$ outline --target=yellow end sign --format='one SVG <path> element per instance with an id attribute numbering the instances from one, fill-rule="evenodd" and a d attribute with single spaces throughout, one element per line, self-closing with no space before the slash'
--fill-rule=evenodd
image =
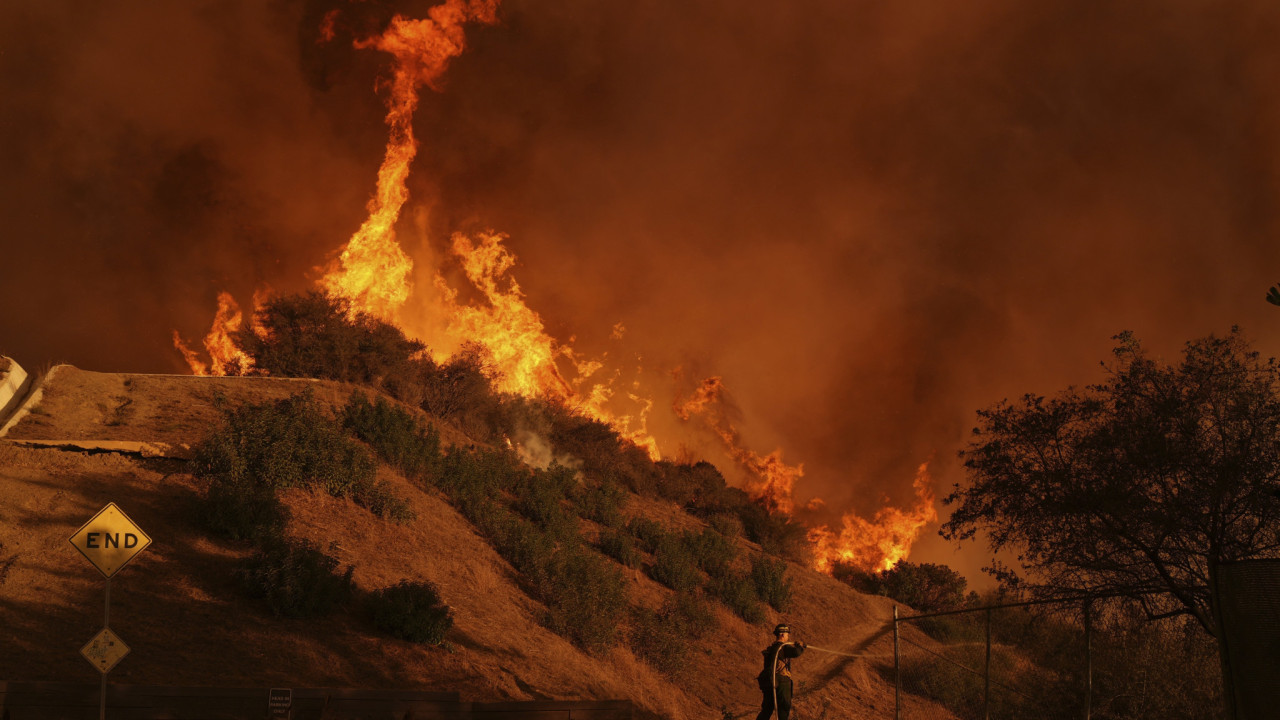
<path id="1" fill-rule="evenodd" d="M 98 669 L 101 673 L 106 674 L 128 654 L 130 650 L 126 644 L 108 628 L 104 629 L 84 646 L 81 651 L 82 656 Z"/>
<path id="2" fill-rule="evenodd" d="M 70 542 L 108 579 L 150 544 L 151 539 L 112 502 L 102 509 L 70 538 Z"/>

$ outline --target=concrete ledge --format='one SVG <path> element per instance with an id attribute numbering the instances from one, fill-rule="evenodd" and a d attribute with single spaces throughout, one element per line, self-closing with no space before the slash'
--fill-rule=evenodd
<path id="1" fill-rule="evenodd" d="M 148 458 L 164 458 L 191 459 L 191 448 L 185 444 L 174 445 L 158 442 L 95 440 L 48 440 L 16 439 L 0 441 L 14 446 L 48 448 L 95 453 L 107 452 L 136 455 Z"/>

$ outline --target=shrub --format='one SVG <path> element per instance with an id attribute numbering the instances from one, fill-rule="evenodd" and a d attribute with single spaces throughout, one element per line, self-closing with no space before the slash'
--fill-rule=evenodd
<path id="1" fill-rule="evenodd" d="M 548 414 L 551 426 L 550 441 L 557 453 L 570 455 L 583 461 L 582 472 L 591 477 L 613 477 L 625 466 L 624 448 L 630 444 L 622 439 L 614 428 L 604 422 L 578 414 L 564 408 L 548 407 Z"/>
<path id="2" fill-rule="evenodd" d="M 539 528 L 536 524 L 502 509 L 495 508 L 492 513 L 491 530 L 490 536 L 496 550 L 519 571 L 527 576 L 536 583 L 545 576 L 556 549 L 556 544 L 553 537 Z"/>
<path id="3" fill-rule="evenodd" d="M 727 573 L 731 564 L 738 555 L 737 549 L 729 539 L 711 528 L 706 528 L 699 532 L 686 532 L 683 539 L 689 548 L 697 566 L 714 578 L 720 577 Z"/>
<path id="4" fill-rule="evenodd" d="M 914 563 L 903 560 L 887 571 L 869 572 L 848 564 L 838 563 L 833 567 L 833 577 L 847 583 L 861 592 L 886 596 L 922 612 L 930 612 L 958 608 L 964 605 L 967 581 L 948 566 L 930 563 Z"/>
<path id="5" fill-rule="evenodd" d="M 785 576 L 786 564 L 783 560 L 774 560 L 764 556 L 752 557 L 750 576 L 754 588 L 759 598 L 779 612 L 785 611 L 789 604 L 792 593 L 791 581 Z"/>
<path id="6" fill-rule="evenodd" d="M 353 312 L 347 301 L 317 292 L 302 295 L 280 296 L 270 299 L 255 312 L 255 324 L 261 331 L 248 327 L 234 334 L 235 343 L 252 358 L 257 372 L 276 376 L 321 378 L 368 384 L 386 391 L 395 398 L 416 404 L 421 393 L 419 376 L 434 366 L 422 343 L 407 339 L 399 329 L 364 313 Z"/>
<path id="7" fill-rule="evenodd" d="M 706 603 L 692 593 L 677 593 L 666 601 L 661 609 L 657 612 L 644 608 L 636 608 L 632 613 L 630 638 L 630 644 L 636 655 L 668 677 L 679 677 L 689 670 L 690 640 L 695 640 L 707 634 L 715 625 L 714 617 Z"/>
<path id="8" fill-rule="evenodd" d="M 628 523 L 627 528 L 631 535 L 636 538 L 641 548 L 650 553 L 655 552 L 659 544 L 668 534 L 665 528 L 661 523 L 642 517 L 635 517 Z"/>
<path id="9" fill-rule="evenodd" d="M 416 517 L 407 500 L 395 494 L 389 483 L 378 480 L 372 483 L 356 495 L 356 501 L 375 515 L 391 519 L 398 522 L 408 522 Z"/>
<path id="10" fill-rule="evenodd" d="M 503 410 L 500 399 L 493 390 L 490 378 L 494 372 L 488 353 L 482 346 L 468 342 L 444 364 L 424 369 L 421 380 L 423 398 L 420 407 L 435 416 L 451 420 L 471 436 L 481 440 L 496 438 L 502 424 Z"/>
<path id="11" fill-rule="evenodd" d="M 579 513 L 583 516 L 605 527 L 618 528 L 622 523 L 621 509 L 626 499 L 625 493 L 614 481 L 606 479 L 597 484 L 587 483 L 580 485 L 573 494 L 574 501 Z"/>
<path id="12" fill-rule="evenodd" d="M 378 488 L 374 481 L 376 464 L 369 452 L 346 435 L 336 422 L 319 409 L 309 391 L 274 402 L 245 405 L 225 413 L 224 426 L 196 447 L 193 469 L 197 475 L 210 478 L 221 493 L 233 488 L 238 492 L 257 486 L 264 492 L 251 491 L 254 498 L 265 498 L 265 492 L 288 487 L 319 487 L 336 497 L 348 497 L 381 515 L 406 516 L 408 506 L 391 499 L 388 488 Z M 215 500 L 221 506 L 212 512 L 222 517 L 248 508 L 225 502 L 225 496 Z M 254 527 L 263 524 L 251 517 L 242 521 L 219 521 L 221 527 Z"/>
<path id="13" fill-rule="evenodd" d="M 739 516 L 742 521 L 747 538 L 759 544 L 764 551 L 768 553 L 802 562 L 808 562 L 809 546 L 805 527 L 784 514 L 772 510 L 760 501 L 754 501 L 740 508 Z"/>
<path id="14" fill-rule="evenodd" d="M 280 501 L 271 487 L 258 484 L 249 477 L 242 475 L 218 475 L 213 477 L 200 511 L 205 523 L 210 530 L 237 540 L 250 540 L 260 542 L 281 538 L 289 518 L 289 511 Z"/>
<path id="15" fill-rule="evenodd" d="M 593 553 L 585 552 L 578 546 L 559 550 L 549 565 L 545 580 L 540 584 L 539 593 L 548 608 L 547 626 L 554 631 L 567 637 L 580 646 L 592 650 L 600 649 L 614 644 L 618 626 L 627 607 L 626 583 L 619 572 Z"/>
<path id="16" fill-rule="evenodd" d="M 694 556 L 688 546 L 678 535 L 667 534 L 661 537 L 654 552 L 654 561 L 649 570 L 650 577 L 676 591 L 691 590 L 699 584 L 699 577 Z"/>
<path id="17" fill-rule="evenodd" d="M 741 520 L 735 515 L 724 513 L 713 515 L 708 520 L 711 528 L 730 539 L 735 539 L 743 537 L 743 525 Z"/>
<path id="18" fill-rule="evenodd" d="M 495 450 L 462 448 L 455 446 L 448 450 L 443 459 L 440 473 L 436 480 L 437 485 L 461 508 L 477 502 L 494 500 L 505 489 L 512 486 L 521 473 L 528 472 L 508 453 Z"/>
<path id="19" fill-rule="evenodd" d="M 404 579 L 396 585 L 371 593 L 366 602 L 374 625 L 381 631 L 395 637 L 416 643 L 437 645 L 441 643 L 453 623 L 449 608 L 443 604 L 434 585 L 427 581 L 410 582 Z"/>
<path id="20" fill-rule="evenodd" d="M 254 553 L 238 573 L 246 592 L 251 596 L 264 599 L 275 615 L 300 618 L 323 615 L 351 596 L 353 568 L 349 566 L 343 574 L 337 574 L 338 561 L 318 550 L 306 540 L 292 541 L 274 543 Z"/>
<path id="21" fill-rule="evenodd" d="M 578 537 L 578 520 L 565 505 L 565 485 L 575 483 L 572 470 L 554 465 L 550 470 L 521 471 L 518 476 L 520 482 L 513 488 L 517 496 L 515 504 L 516 509 L 555 537 L 562 539 Z"/>
<path id="22" fill-rule="evenodd" d="M 632 612 L 629 644 L 637 656 L 667 677 L 676 677 L 686 668 L 689 655 L 688 639 L 678 632 L 661 613 L 645 608 L 634 608 Z"/>
<path id="23" fill-rule="evenodd" d="M 599 543 L 600 550 L 606 555 L 614 559 L 625 566 L 631 568 L 639 567 L 641 563 L 641 558 L 635 547 L 633 539 L 629 535 L 616 531 L 609 531 L 601 535 Z"/>
<path id="24" fill-rule="evenodd" d="M 438 475 L 441 463 L 440 439 L 434 425 L 425 425 L 408 412 L 393 406 L 380 396 L 372 405 L 363 393 L 353 393 L 343 411 L 342 420 L 344 426 L 362 440 L 368 443 L 382 460 L 397 469 L 406 477 L 412 479 L 424 479 Z"/>
<path id="25" fill-rule="evenodd" d="M 765 615 L 750 578 L 746 575 L 731 572 L 713 582 L 712 589 L 715 595 L 733 612 L 748 623 L 759 624 L 764 621 Z"/>

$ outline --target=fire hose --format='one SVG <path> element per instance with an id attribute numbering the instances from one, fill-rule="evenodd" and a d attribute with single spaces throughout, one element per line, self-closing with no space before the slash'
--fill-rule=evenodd
<path id="1" fill-rule="evenodd" d="M 773 703 L 774 713 L 780 715 L 778 707 L 777 694 L 777 669 L 779 657 L 783 647 L 786 645 L 792 645 L 795 643 L 783 643 L 775 651 L 772 667 L 771 682 L 773 697 Z M 805 650 L 813 650 L 833 655 L 855 658 L 884 657 L 890 657 L 889 655 L 868 653 L 854 654 L 811 645 L 805 645 Z"/>

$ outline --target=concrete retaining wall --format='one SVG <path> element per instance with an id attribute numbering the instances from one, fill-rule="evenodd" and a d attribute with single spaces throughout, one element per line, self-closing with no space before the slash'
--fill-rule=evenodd
<path id="1" fill-rule="evenodd" d="M 14 360 L 4 356 L 0 356 L 0 427 L 5 426 L 7 420 L 17 409 L 24 399 L 31 384 L 31 379 L 23 368 Z"/>

